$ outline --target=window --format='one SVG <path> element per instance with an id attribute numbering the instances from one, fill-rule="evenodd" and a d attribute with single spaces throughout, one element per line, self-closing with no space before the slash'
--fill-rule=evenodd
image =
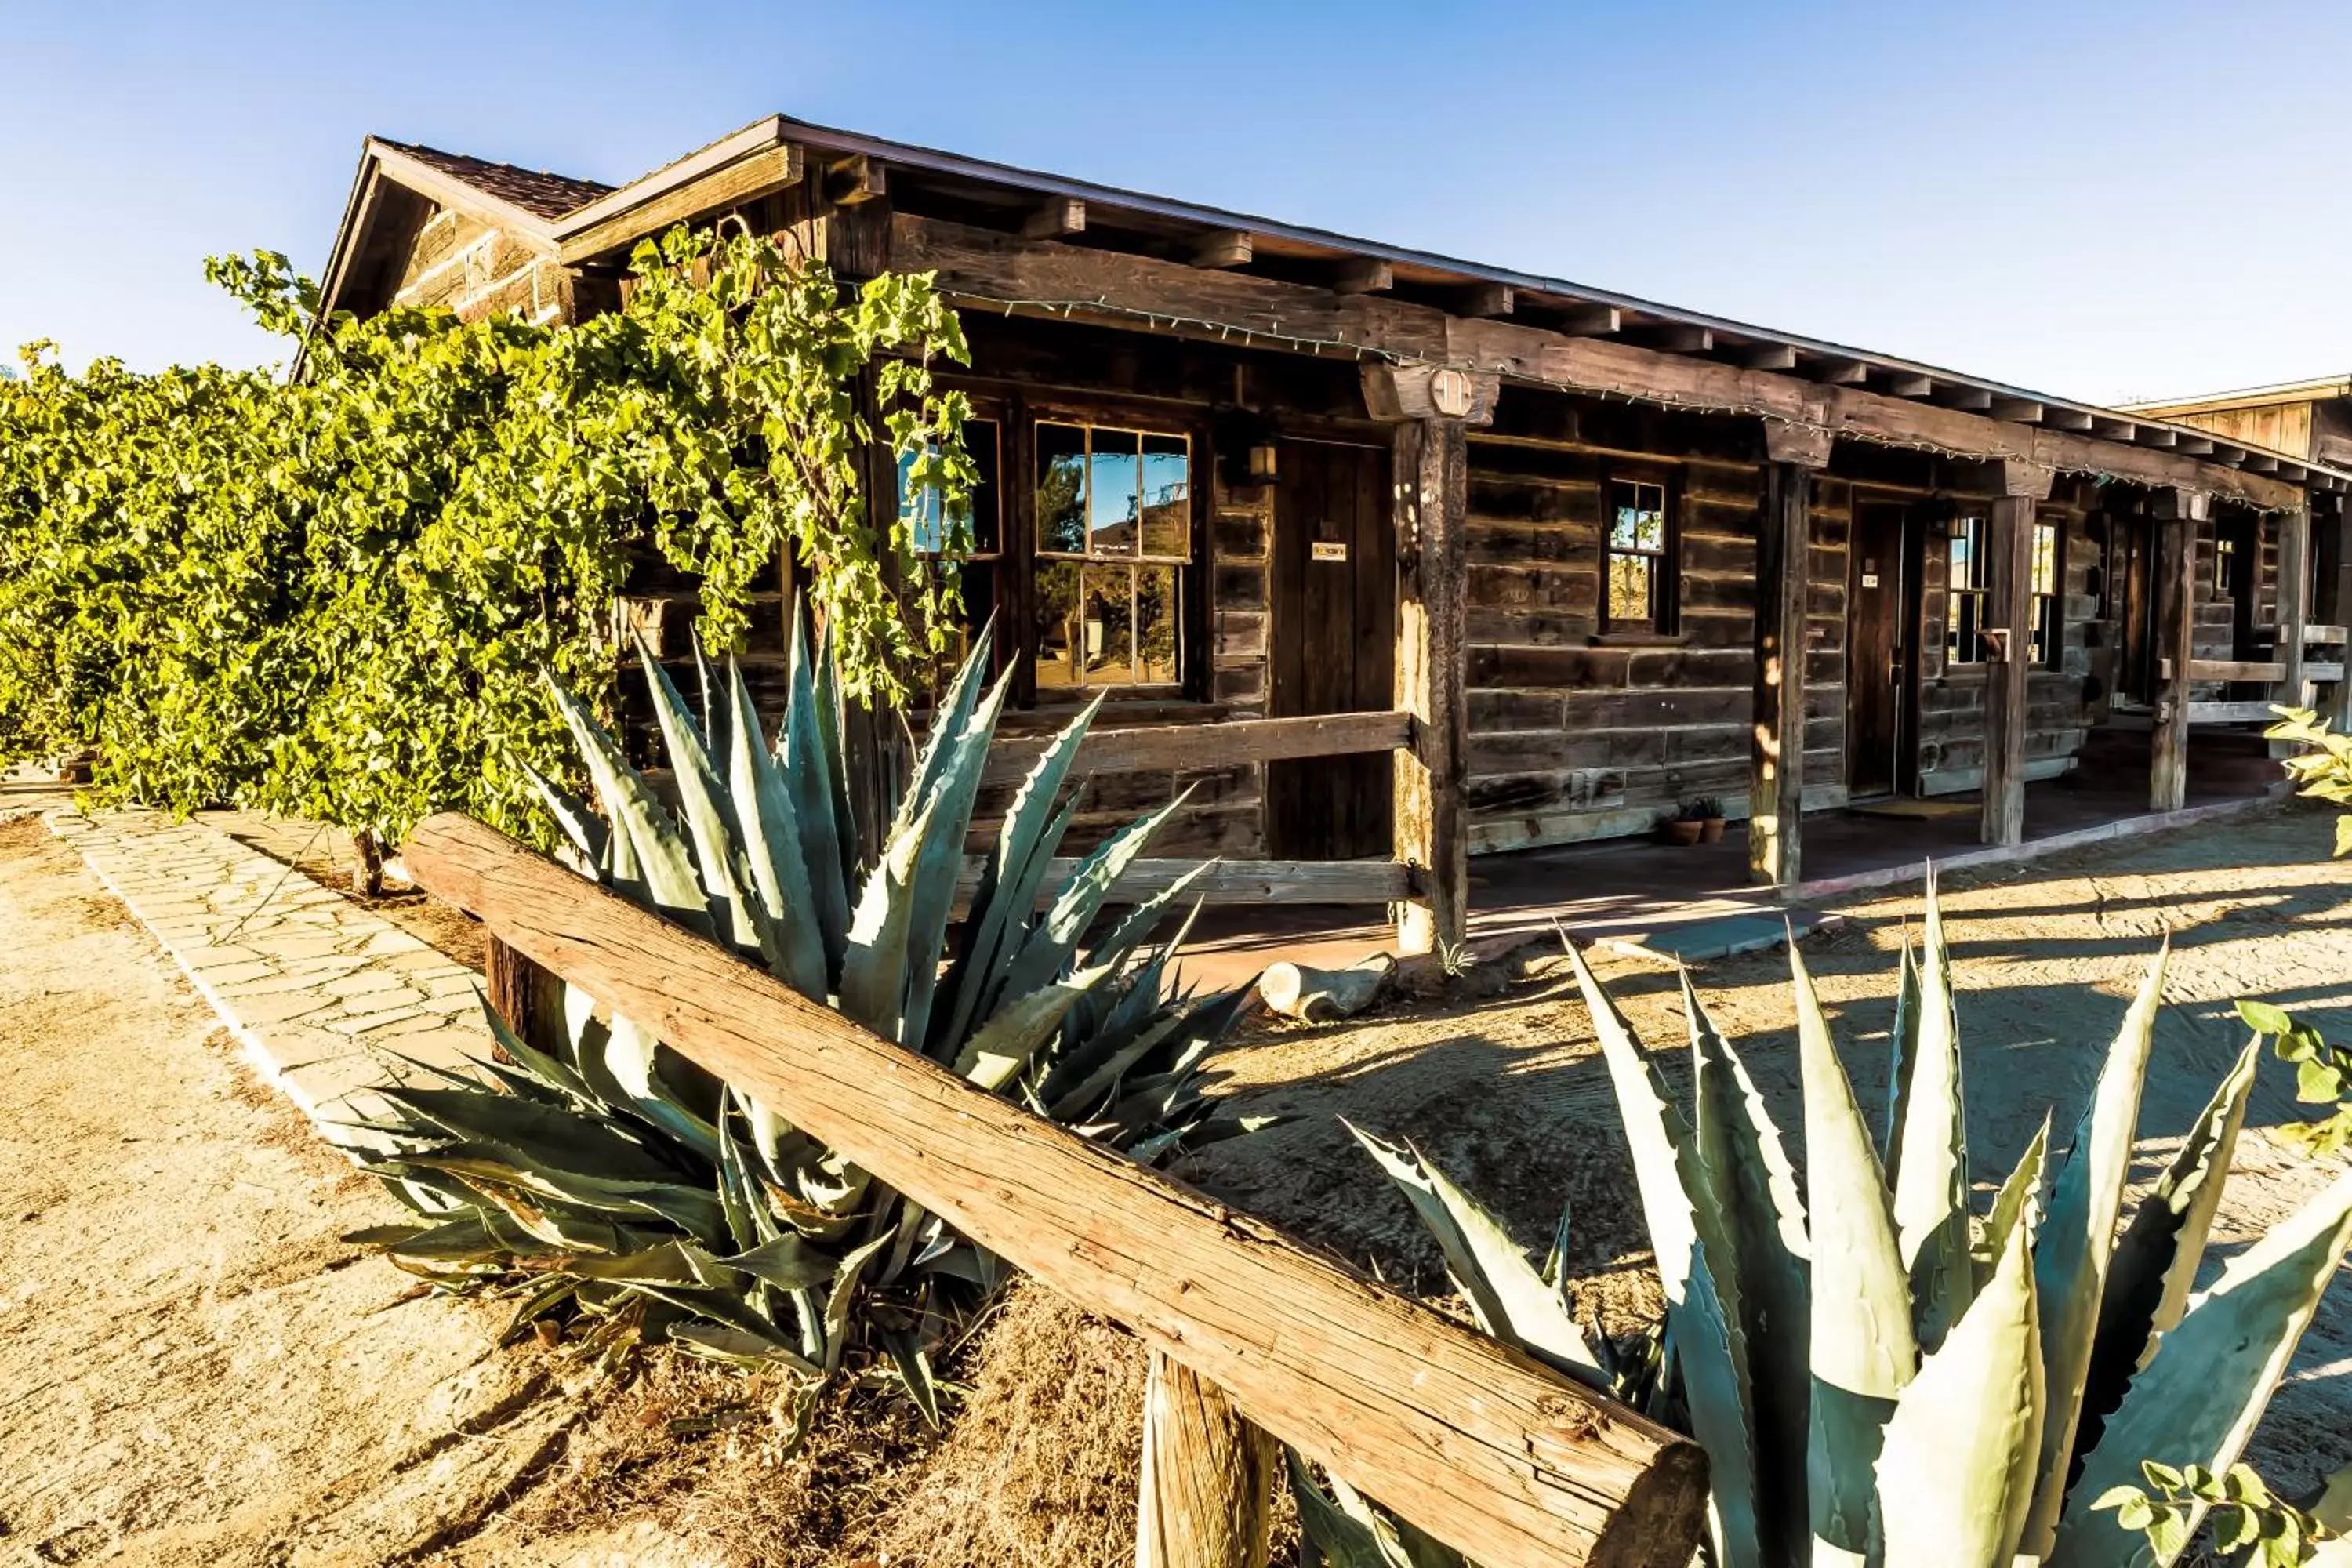
<path id="1" fill-rule="evenodd" d="M 2059 569 L 2059 531 L 2053 523 L 2036 522 L 2032 529 L 2032 663 L 2042 668 L 2057 668 L 2062 657 L 2061 638 L 2062 633 Z"/>
<path id="2" fill-rule="evenodd" d="M 963 621 L 961 646 L 954 655 L 958 663 L 969 653 L 971 637 L 986 623 L 995 604 L 1002 553 L 1002 525 L 1000 426 L 992 419 L 972 418 L 964 424 L 964 442 L 977 471 L 967 517 L 950 517 L 942 494 L 935 488 L 913 485 L 913 455 L 901 456 L 898 465 L 898 501 L 900 518 L 908 524 L 916 550 L 954 575 L 960 590 Z"/>
<path id="3" fill-rule="evenodd" d="M 1192 554 L 1192 452 L 1184 435 L 1043 422 L 1035 430 L 1037 489 L 1034 605 L 1035 683 L 1041 689 L 1122 685 L 1176 685 L 1181 678 L 1181 572 Z"/>
<path id="4" fill-rule="evenodd" d="M 1667 634 L 1674 629 L 1673 534 L 1665 486 L 1654 482 L 1613 480 L 1609 483 L 1602 626 L 1607 630 L 1643 630 Z"/>
<path id="5" fill-rule="evenodd" d="M 1956 665 L 1982 663 L 1985 654 L 1983 613 L 1985 595 L 1984 519 L 1975 516 L 1955 517 L 1949 527 L 1947 581 L 1946 638 L 1948 661 Z"/>

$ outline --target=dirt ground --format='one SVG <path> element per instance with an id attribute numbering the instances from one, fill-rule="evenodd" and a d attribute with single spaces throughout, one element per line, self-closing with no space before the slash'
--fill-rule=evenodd
<path id="1" fill-rule="evenodd" d="M 1131 1340 L 1036 1291 L 1015 1291 L 952 1371 L 968 1391 L 965 1416 L 934 1439 L 887 1401 L 853 1399 L 797 1458 L 772 1452 L 772 1388 L 656 1360 L 629 1382 L 566 1393 L 562 1355 L 489 1348 L 503 1317 L 494 1306 L 414 1295 L 407 1278 L 334 1237 L 397 1214 L 254 1081 L 173 967 L 37 823 L 0 825 L 0 1563 L 803 1565 L 839 1568 L 865 1562 L 1076 1568 L 1128 1558 L 1142 1359 Z M 2329 818 L 2294 811 L 1949 883 L 1975 1145 L 1998 1174 L 2053 1105 L 2063 1129 L 2081 1109 L 2106 1040 L 2161 933 L 2174 934 L 2173 979 L 2142 1124 L 2152 1173 L 2242 1042 L 2229 999 L 2263 994 L 2352 1035 L 2352 866 L 2328 859 Z M 1417 1141 L 1538 1248 L 1567 1199 L 1578 1288 L 1621 1326 L 1655 1296 L 1621 1134 L 1584 1013 L 1555 961 L 1537 961 L 1516 983 L 1493 973 L 1482 1000 L 1392 1010 L 1340 1026 L 1268 1028 L 1223 1058 L 1224 1091 L 1290 1122 L 1196 1158 L 1182 1173 L 1410 1289 L 1444 1291 L 1437 1255 L 1335 1118 Z M 1881 1089 L 1895 945 L 1916 894 L 1842 903 L 1843 925 L 1806 943 L 1866 1104 Z M 2266 1424 L 2260 1462 L 2293 1485 L 2352 1455 L 2352 1291 L 2337 1289 Z M 1784 957 L 1771 953 L 1705 965 L 1702 992 L 1793 1128 L 1795 1076 Z M 2242 1142 L 2220 1238 L 2226 1252 L 2327 1177 L 2254 1134 Z M 1601 973 L 1654 1045 L 1683 1038 L 1671 974 L 1638 959 L 1608 959 Z M 2298 1115 L 2285 1068 L 2266 1063 L 2252 1121 L 2264 1126 Z"/>

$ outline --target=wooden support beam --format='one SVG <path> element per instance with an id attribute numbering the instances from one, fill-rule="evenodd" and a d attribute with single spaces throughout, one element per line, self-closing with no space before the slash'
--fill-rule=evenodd
<path id="1" fill-rule="evenodd" d="M 2194 659 L 2190 663 L 2189 679 L 2192 683 L 2252 681 L 2276 683 L 2284 680 L 2286 667 L 2283 662 L 2270 661 Z M 2159 679 L 2168 679 L 2173 672 L 2169 658 L 2158 658 L 2158 665 Z"/>
<path id="2" fill-rule="evenodd" d="M 1664 352 L 1679 354 L 1692 354 L 1711 352 L 1715 346 L 1715 335 L 1711 329 L 1685 325 L 1669 325 L 1657 330 L 1654 335 L 1655 345 Z"/>
<path id="3" fill-rule="evenodd" d="M 1906 399 L 1921 400 L 1932 397 L 1937 384 L 1928 375 L 1908 373 L 1895 373 L 1889 378 L 1888 390 L 1890 396 Z"/>
<path id="4" fill-rule="evenodd" d="M 2034 400 L 1996 395 L 1990 402 L 1989 411 L 1992 418 L 2014 423 L 2038 424 L 2042 421 L 2045 405 Z"/>
<path id="5" fill-rule="evenodd" d="M 826 197 L 836 205 L 848 206 L 880 199 L 887 195 L 886 165 L 878 159 L 861 153 L 835 163 L 828 169 L 825 188 Z"/>
<path id="6" fill-rule="evenodd" d="M 1421 880 L 1411 867 L 1390 858 L 1300 861 L 1294 860 L 1139 858 L 1130 862 L 1106 897 L 1118 906 L 1139 903 L 1190 876 L 1185 897 L 1213 905 L 1286 903 L 1328 904 L 1391 904 L 1414 897 Z M 960 870 L 956 901 L 961 910 L 980 884 L 985 863 L 983 856 L 968 856 Z M 1076 857 L 1055 858 L 1040 895 L 1048 899 L 1063 889 L 1084 862 Z"/>
<path id="7" fill-rule="evenodd" d="M 1511 286 L 1495 283 L 1478 283 L 1465 286 L 1455 293 L 1454 313 L 1466 317 L 1482 318 L 1507 317 L 1515 311 L 1517 301 L 1516 291 Z"/>
<path id="8" fill-rule="evenodd" d="M 2209 437 L 2181 435 L 2177 440 L 2173 449 L 2184 456 L 2200 457 L 2209 456 L 2215 451 L 2215 442 Z"/>
<path id="9" fill-rule="evenodd" d="M 1768 459 L 1766 501 L 1759 521 L 1757 609 L 1753 624 L 1754 670 L 1748 837 L 1750 880 L 1763 885 L 1786 886 L 1801 881 L 1805 712 L 1804 677 L 1810 550 L 1810 509 L 1812 474 L 1826 464 L 1832 445 L 1827 431 L 1767 421 L 1764 431 Z"/>
<path id="10" fill-rule="evenodd" d="M 1032 211 L 1024 221 L 1022 231 L 1024 237 L 1034 239 L 1053 239 L 1083 233 L 1087 226 L 1087 205 L 1083 199 L 1073 197 L 1052 197 Z"/>
<path id="11" fill-rule="evenodd" d="M 1622 331 L 1622 312 L 1615 307 L 1591 305 L 1573 308 L 1564 312 L 1560 330 L 1565 334 L 1580 337 L 1603 337 L 1615 335 Z"/>
<path id="12" fill-rule="evenodd" d="M 1798 351 L 1791 345 L 1761 345 L 1743 351 L 1740 362 L 1749 368 L 1765 371 L 1784 372 L 1795 369 L 1798 363 Z"/>
<path id="13" fill-rule="evenodd" d="M 2157 491 L 2152 510 L 2158 520 L 2158 613 L 2155 635 L 2157 651 L 2175 673 L 2160 684 L 2152 739 L 2149 805 L 2153 812 L 2177 811 L 2185 805 L 2189 713 L 2188 672 L 2193 665 L 2194 603 L 2193 580 L 2198 527 L 2210 515 L 2210 497 L 2195 490 L 2169 489 Z"/>
<path id="14" fill-rule="evenodd" d="M 1994 395 L 1989 389 L 1951 385 L 1946 385 L 1939 390 L 1938 400 L 1944 406 L 1973 412 L 1988 411 L 1993 406 Z"/>
<path id="15" fill-rule="evenodd" d="M 2135 421 L 2094 414 L 2092 420 L 2092 430 L 2102 439 L 2122 442 L 2134 442 L 2139 427 Z"/>
<path id="16" fill-rule="evenodd" d="M 1415 745 L 1396 756 L 1393 788 L 1394 858 L 1420 868 L 1425 884 L 1398 912 L 1398 949 L 1403 954 L 1455 952 L 1465 942 L 1468 916 L 1468 814 L 1465 787 L 1468 745 L 1466 673 L 1466 531 L 1468 506 L 1466 425 L 1462 418 L 1423 417 L 1395 424 L 1391 462 L 1398 589 L 1394 675 L 1397 708 L 1414 716 Z"/>
<path id="17" fill-rule="evenodd" d="M 2136 439 L 2140 446 L 2160 449 L 2168 449 L 2177 447 L 2179 438 L 2178 433 L 2167 427 L 2148 425 L 2137 426 Z"/>
<path id="18" fill-rule="evenodd" d="M 2278 704 L 2298 708 L 2312 706 L 2306 673 L 2305 631 L 2310 619 L 2310 516 L 2307 505 L 2277 514 L 2278 540 L 2276 594 L 2278 636 L 2275 654 L 2283 668 L 2272 696 Z M 2301 749 L 2291 742 L 2273 742 L 2269 748 L 2274 758 L 2294 754 Z"/>
<path id="19" fill-rule="evenodd" d="M 803 178 L 803 156 L 798 147 L 784 145 L 766 149 L 685 183 L 563 238 L 558 255 L 563 266 L 575 266 L 696 217 L 738 206 L 779 189 L 796 184 Z"/>
<path id="20" fill-rule="evenodd" d="M 1194 242 L 1191 249 L 1191 264 L 1196 268 L 1217 269 L 1238 268 L 1249 265 L 1254 258 L 1254 236 L 1246 230 L 1219 230 L 1202 236 Z"/>
<path id="21" fill-rule="evenodd" d="M 2249 451 L 2243 455 L 2243 466 L 2246 470 L 2259 474 L 2276 474 L 2280 468 L 2280 460 L 2271 454 L 2255 451 Z"/>
<path id="22" fill-rule="evenodd" d="M 2085 410 L 2063 408 L 2045 408 L 2043 422 L 2050 428 L 2073 432 L 2087 432 L 2092 430 L 2095 417 Z"/>
<path id="23" fill-rule="evenodd" d="M 1695 1552 L 1706 1517 L 1706 1460 L 1696 1444 L 1427 1307 L 1402 1298 L 1294 1243 L 1279 1232 L 897 1047 L 722 949 L 460 815 L 442 814 L 419 826 L 403 854 L 419 887 L 478 918 L 524 956 L 575 985 L 1078 1306 L 1112 1318 L 1229 1395 L 1247 1417 L 1475 1561 L 1532 1568 L 1683 1568 Z"/>
<path id="24" fill-rule="evenodd" d="M 1393 289 L 1393 265 L 1384 258 L 1359 258 L 1344 261 L 1337 268 L 1331 286 L 1335 292 L 1349 295 L 1386 292 Z"/>
<path id="25" fill-rule="evenodd" d="M 1136 1568 L 1265 1568 L 1268 1556 L 1270 1508 L 1276 1475 L 1281 1463 L 1278 1444 L 1243 1415 L 1223 1391 L 1157 1350 L 1149 1358 L 1139 1499 Z"/>
<path id="26" fill-rule="evenodd" d="M 2272 701 L 2265 700 L 2193 702 L 2187 705 L 2187 722 L 2191 725 L 2267 723 L 2276 720 Z"/>
<path id="27" fill-rule="evenodd" d="M 1810 379 L 1825 384 L 1839 385 L 1862 385 L 1867 383 L 1870 368 L 1866 362 L 1851 358 L 1829 358 L 1812 362 L 1804 371 Z"/>
<path id="28" fill-rule="evenodd" d="M 1981 840 L 1988 845 L 2007 846 L 2023 842 L 2026 725 L 2031 663 L 2032 538 L 2038 503 L 2049 496 L 2054 476 L 2051 470 L 2019 462 L 2001 463 L 2001 494 L 1990 504 L 1988 531 L 1988 590 L 1986 605 L 1988 663 L 1983 726 L 1984 770 Z"/>
<path id="29" fill-rule="evenodd" d="M 2332 613 L 2338 622 L 2352 621 L 2352 504 L 2340 500 L 2332 502 L 2333 511 L 2314 523 L 2330 528 L 2336 542 Z M 2352 678 L 2339 676 L 2318 710 L 2336 734 L 2352 733 Z M 2318 641 L 2340 647 L 2342 661 L 2352 666 L 2351 627 L 2337 624 L 2305 626 L 2305 646 Z"/>
<path id="30" fill-rule="evenodd" d="M 1157 313 L 1166 334 L 1226 342 L 1253 332 L 1341 343 L 1403 359 L 1465 365 L 1509 381 L 1673 407 L 1731 410 L 1834 428 L 1843 437 L 1925 448 L 1971 459 L 2012 456 L 2064 472 L 2100 474 L 2150 487 L 2184 487 L 2273 510 L 2294 503 L 2301 489 L 2267 477 L 2222 471 L 2212 463 L 2043 426 L 2023 426 L 1912 399 L 1664 352 L 1614 337 L 1586 336 L 1529 325 L 1525 319 L 1477 320 L 1386 295 L 1346 297 L 1318 288 L 1243 274 L 1200 271 L 1171 261 L 1075 247 L 1026 243 L 1003 233 L 899 213 L 893 217 L 893 266 L 906 271 L 936 270 L 950 300 L 1002 310 L 1025 300 L 1055 300 L 1055 315 L 1134 329 L 1139 317 Z"/>

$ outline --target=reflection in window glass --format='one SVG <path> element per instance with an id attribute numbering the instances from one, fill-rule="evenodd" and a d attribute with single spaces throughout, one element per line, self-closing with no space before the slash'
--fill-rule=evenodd
<path id="1" fill-rule="evenodd" d="M 961 604 L 961 620 L 950 651 L 950 663 L 960 664 L 969 652 L 972 636 L 996 610 L 997 562 L 1002 536 L 999 426 L 993 419 L 972 418 L 964 424 L 963 443 L 974 467 L 974 480 L 965 518 L 951 520 L 938 489 L 915 483 L 916 458 L 903 455 L 898 464 L 898 505 L 918 552 L 934 558 L 941 577 L 954 580 Z"/>
<path id="2" fill-rule="evenodd" d="M 1081 427 L 1040 423 L 1036 434 L 1038 485 L 1036 518 L 1040 552 L 1083 553 L 1087 547 L 1085 480 L 1087 432 Z"/>
<path id="3" fill-rule="evenodd" d="M 1146 435 L 1141 437 L 1140 484 L 1142 533 L 1140 552 L 1147 557 L 1182 559 L 1188 557 L 1191 513 L 1189 442 L 1182 437 Z"/>
<path id="4" fill-rule="evenodd" d="M 1651 482 L 1614 481 L 1609 486 L 1610 511 L 1606 554 L 1606 601 L 1603 606 L 1605 625 L 1613 628 L 1634 627 L 1666 631 L 1667 612 L 1664 603 L 1668 531 L 1664 486 Z"/>
<path id="5" fill-rule="evenodd" d="M 1958 664 L 1978 664 L 1984 659 L 1983 624 L 1984 576 L 1983 542 L 1984 520 L 1979 516 L 1954 518 L 1948 533 L 1946 631 L 1948 661 Z"/>
<path id="6" fill-rule="evenodd" d="M 1139 532 L 1139 437 L 1135 433 L 1097 429 L 1090 431 L 1091 461 L 1088 470 L 1088 525 L 1087 553 L 1097 556 L 1131 556 L 1136 552 Z"/>
<path id="7" fill-rule="evenodd" d="M 1037 427 L 1038 530 L 1034 591 L 1035 679 L 1040 689 L 1122 685 L 1175 685 L 1182 679 L 1181 566 L 1192 555 L 1190 440 L 1180 435 L 1041 423 Z"/>
<path id="8" fill-rule="evenodd" d="M 2060 648 L 2058 580 L 2058 531 L 2053 524 L 2038 522 L 2033 525 L 2031 584 L 2032 618 L 2031 660 L 2036 666 L 2053 667 L 2058 663 Z"/>

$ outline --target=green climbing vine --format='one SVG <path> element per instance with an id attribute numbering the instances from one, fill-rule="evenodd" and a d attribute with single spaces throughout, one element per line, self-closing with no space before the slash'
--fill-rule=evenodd
<path id="1" fill-rule="evenodd" d="M 959 322 L 926 277 L 885 275 L 853 289 L 763 238 L 677 232 L 639 247 L 623 308 L 576 324 L 534 325 L 507 315 L 468 322 L 414 307 L 313 326 L 318 292 L 273 252 L 208 261 L 207 275 L 290 342 L 310 332 L 302 378 L 205 364 L 144 375 L 106 360 L 71 375 L 46 342 L 27 346 L 21 373 L 0 382 L 0 760 L 95 748 L 94 795 L 183 809 L 229 802 L 300 814 L 395 839 L 428 811 L 461 806 L 507 829 L 543 837 L 518 763 L 561 773 L 572 749 L 536 679 L 544 665 L 575 690 L 608 697 L 616 667 L 613 605 L 634 563 L 656 556 L 698 584 L 698 635 L 714 650 L 738 645 L 781 552 L 798 559 L 853 694 L 894 699 L 948 647 L 955 591 L 897 515 L 869 516 L 858 478 L 871 443 L 881 443 L 960 520 L 974 473 L 961 440 L 965 400 L 934 385 L 932 363 L 966 358 Z"/>

